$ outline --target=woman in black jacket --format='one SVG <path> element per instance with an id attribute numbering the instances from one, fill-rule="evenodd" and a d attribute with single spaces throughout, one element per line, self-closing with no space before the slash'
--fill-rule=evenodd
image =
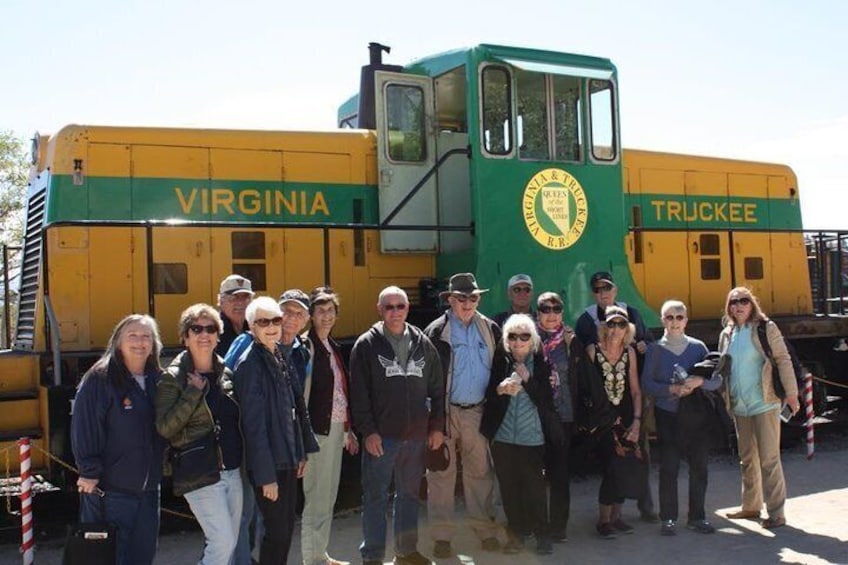
<path id="1" fill-rule="evenodd" d="M 536 550 L 537 554 L 551 554 L 552 546 L 548 535 L 545 488 L 543 473 L 545 445 L 546 441 L 559 446 L 562 442 L 562 431 L 554 408 L 550 381 L 551 370 L 542 352 L 535 322 L 527 315 L 515 314 L 504 323 L 502 342 L 495 353 L 481 424 L 481 433 L 492 441 L 491 451 L 508 523 L 507 533 L 509 538 L 503 549 L 505 553 L 516 553 L 523 548 L 525 534 L 534 533 L 537 541 Z"/>

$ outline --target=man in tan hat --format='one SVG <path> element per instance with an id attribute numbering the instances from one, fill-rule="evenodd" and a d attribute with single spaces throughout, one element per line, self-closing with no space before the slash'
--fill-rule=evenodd
<path id="1" fill-rule="evenodd" d="M 427 472 L 429 520 L 436 558 L 446 558 L 453 555 L 451 540 L 456 527 L 454 523 L 454 495 L 457 475 L 456 456 L 458 446 L 462 460 L 464 496 L 469 523 L 486 551 L 497 551 L 501 548 L 497 538 L 498 527 L 494 520 L 494 477 L 487 440 L 479 431 L 486 389 L 489 381 L 491 365 L 496 345 L 501 338 L 500 328 L 491 320 L 476 311 L 482 294 L 488 290 L 479 288 L 473 274 L 463 273 L 451 276 L 448 290 L 442 293 L 451 307 L 424 330 L 439 353 L 445 377 L 446 439 L 450 452 L 450 460 L 446 470 Z"/>
<path id="2" fill-rule="evenodd" d="M 218 302 L 224 329 L 215 351 L 219 356 L 224 357 L 233 341 L 241 334 L 249 329 L 245 317 L 246 307 L 254 295 L 250 280 L 240 275 L 232 274 L 222 280 L 219 287 Z"/>
<path id="3" fill-rule="evenodd" d="M 510 302 L 510 308 L 496 315 L 492 318 L 501 328 L 511 315 L 519 313 L 528 314 L 531 318 L 536 319 L 536 313 L 532 310 L 533 288 L 533 283 L 532 279 L 529 275 L 522 273 L 511 276 L 508 282 L 507 289 L 508 298 Z"/>

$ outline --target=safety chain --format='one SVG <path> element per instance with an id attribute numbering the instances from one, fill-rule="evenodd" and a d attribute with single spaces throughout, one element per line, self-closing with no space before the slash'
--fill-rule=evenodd
<path id="1" fill-rule="evenodd" d="M 80 474 L 79 473 L 78 469 L 68 464 L 44 449 L 33 443 L 31 446 L 33 449 L 41 453 L 50 459 L 66 469 L 76 474 Z"/>
<path id="2" fill-rule="evenodd" d="M 78 475 L 80 470 L 63 461 L 56 456 L 34 444 L 31 447 L 38 451 L 50 459 L 66 469 Z M 167 513 L 179 517 L 196 521 L 196 517 L 191 514 L 183 513 L 165 508 L 160 508 L 160 513 Z M 11 448 L 6 448 L 6 463 L 7 475 L 8 477 L 10 472 L 8 450 Z M 10 497 L 7 497 L 7 506 L 11 512 L 11 506 Z"/>

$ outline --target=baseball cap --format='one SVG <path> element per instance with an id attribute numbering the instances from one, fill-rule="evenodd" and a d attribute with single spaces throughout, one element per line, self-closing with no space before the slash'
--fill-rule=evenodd
<path id="1" fill-rule="evenodd" d="M 254 294 L 250 280 L 237 274 L 233 274 L 226 277 L 221 283 L 219 289 L 219 294 L 224 295 L 230 295 L 246 293 L 252 295 Z"/>
<path id="2" fill-rule="evenodd" d="M 590 279 L 590 286 L 594 287 L 598 283 L 602 282 L 611 284 L 615 285 L 612 275 L 608 272 L 604 271 L 600 271 L 593 274 Z"/>
<path id="3" fill-rule="evenodd" d="M 308 295 L 300 289 L 289 289 L 282 293 L 278 301 L 280 306 L 281 306 L 289 302 L 296 303 L 307 311 L 309 310 L 310 300 Z"/>
<path id="4" fill-rule="evenodd" d="M 517 284 L 524 283 L 528 285 L 532 288 L 533 284 L 532 280 L 530 276 L 522 273 L 514 275 L 509 279 L 508 283 L 507 288 L 510 289 Z"/>

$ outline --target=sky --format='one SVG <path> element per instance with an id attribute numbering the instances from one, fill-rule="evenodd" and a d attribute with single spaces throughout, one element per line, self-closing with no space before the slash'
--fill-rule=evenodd
<path id="1" fill-rule="evenodd" d="M 714 0 L 709 2 L 616 0 L 593 2 L 565 0 L 430 0 L 419 2 L 376 0 L 359 4 L 348 1 L 96 0 L 0 0 L 0 128 L 30 138 L 34 132 L 51 133 L 68 124 L 123 125 L 326 130 L 335 129 L 337 106 L 358 90 L 360 67 L 368 62 L 367 43 L 376 41 L 393 47 L 385 62 L 403 64 L 423 56 L 480 43 L 493 43 L 593 55 L 611 59 L 618 68 L 623 147 L 783 163 L 791 166 L 798 176 L 805 228 L 848 229 L 841 192 L 848 187 L 848 97 L 848 32 L 848 0 Z"/>

